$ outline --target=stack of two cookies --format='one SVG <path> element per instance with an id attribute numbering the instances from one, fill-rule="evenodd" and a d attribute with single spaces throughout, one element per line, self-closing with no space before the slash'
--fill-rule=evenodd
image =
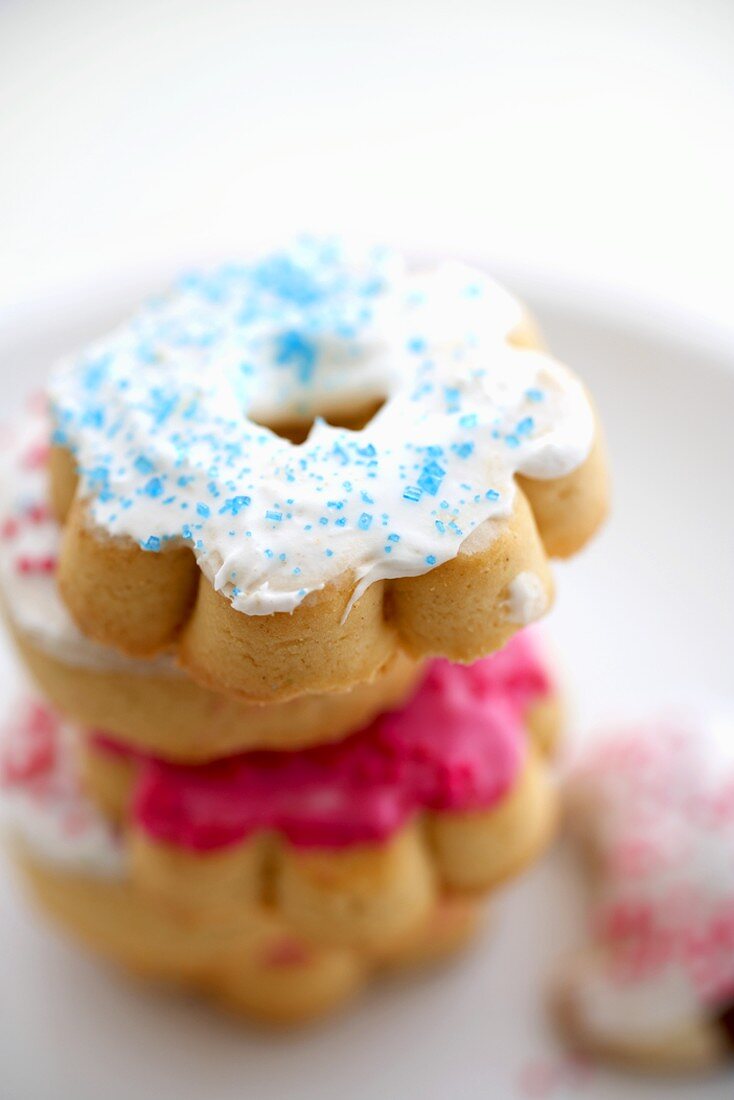
<path id="1" fill-rule="evenodd" d="M 552 600 L 547 555 L 572 553 L 592 534 L 605 510 L 605 484 L 595 421 L 578 382 L 546 356 L 527 348 L 528 330 L 483 275 L 457 266 L 411 279 L 386 269 L 384 253 L 375 252 L 370 269 L 352 268 L 326 246 L 185 282 L 54 376 L 47 399 L 29 408 L 7 448 L 0 536 L 0 578 L 7 617 L 18 648 L 43 698 L 28 703 L 10 723 L 2 754 L 3 804 L 17 858 L 41 904 L 95 948 L 136 972 L 197 987 L 247 1015 L 274 1020 L 305 1019 L 341 1001 L 376 971 L 440 956 L 465 941 L 475 924 L 479 899 L 534 858 L 551 835 L 555 806 L 543 759 L 558 724 L 554 686 L 536 636 L 520 628 L 544 612 Z M 344 426 L 304 426 L 322 411 Z"/>

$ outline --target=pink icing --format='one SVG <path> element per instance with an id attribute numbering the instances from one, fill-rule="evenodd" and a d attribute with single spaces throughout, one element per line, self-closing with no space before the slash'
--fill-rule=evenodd
<path id="1" fill-rule="evenodd" d="M 468 667 L 433 661 L 417 693 L 403 709 L 382 715 L 371 726 L 339 743 L 293 752 L 250 752 L 201 766 L 181 766 L 134 754 L 103 735 L 94 735 L 99 749 L 133 756 L 140 764 L 133 802 L 133 817 L 148 834 L 160 840 L 195 851 L 207 851 L 231 845 L 262 829 L 275 829 L 296 846 L 307 848 L 342 848 L 353 844 L 384 841 L 421 809 L 440 811 L 480 810 L 493 806 L 511 790 L 526 753 L 525 713 L 532 702 L 548 694 L 552 687 L 535 638 L 527 632 L 514 638 L 501 653 Z"/>
<path id="2" fill-rule="evenodd" d="M 274 829 L 298 847 L 336 849 L 359 843 L 384 841 L 420 810 L 457 811 L 491 808 L 511 790 L 528 751 L 525 721 L 528 707 L 553 689 L 537 638 L 527 631 L 513 639 L 502 652 L 468 667 L 433 661 L 415 695 L 403 709 L 384 714 L 370 726 L 339 743 L 295 752 L 249 752 L 201 766 L 175 765 L 135 752 L 105 734 L 95 733 L 92 741 L 99 751 L 124 756 L 137 764 L 131 816 L 151 837 L 200 853 L 231 845 L 262 829 Z M 43 703 L 22 707 L 13 725 L 6 730 L 0 754 L 0 788 L 22 795 L 38 808 L 56 812 L 63 802 L 64 828 L 72 828 L 75 813 L 91 827 L 95 815 L 78 783 L 67 725 Z"/>

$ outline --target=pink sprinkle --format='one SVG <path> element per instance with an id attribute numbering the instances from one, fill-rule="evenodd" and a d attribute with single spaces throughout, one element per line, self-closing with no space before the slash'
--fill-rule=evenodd
<path id="1" fill-rule="evenodd" d="M 10 735 L 5 745 L 1 763 L 0 779 L 9 784 L 24 782 L 38 778 L 53 768 L 56 756 L 56 726 L 46 711 L 34 707 L 31 717 L 26 726 Z"/>
<path id="2" fill-rule="evenodd" d="M 29 555 L 22 555 L 16 559 L 15 566 L 17 571 L 24 575 L 36 575 L 40 574 L 45 575 L 53 574 L 57 566 L 57 560 L 54 556 L 50 555 L 34 557 Z"/>
<path id="3" fill-rule="evenodd" d="M 19 531 L 19 524 L 17 520 L 13 518 L 5 519 L 0 526 L 0 537 L 4 540 L 9 540 L 15 538 Z"/>
<path id="4" fill-rule="evenodd" d="M 25 510 L 25 516 L 32 524 L 39 524 L 47 521 L 51 518 L 50 511 L 46 504 L 39 501 L 29 505 Z"/>
<path id="5" fill-rule="evenodd" d="M 304 965 L 309 961 L 310 953 L 305 944 L 291 937 L 285 936 L 269 946 L 264 956 L 264 963 L 266 967 L 281 968 Z"/>
<path id="6" fill-rule="evenodd" d="M 22 459 L 22 466 L 27 469 L 42 469 L 47 465 L 50 448 L 44 444 L 38 444 L 28 449 Z"/>
<path id="7" fill-rule="evenodd" d="M 67 837 L 78 837 L 91 825 L 90 816 L 84 807 L 74 806 L 66 815 L 63 820 L 62 825 L 63 830 Z"/>

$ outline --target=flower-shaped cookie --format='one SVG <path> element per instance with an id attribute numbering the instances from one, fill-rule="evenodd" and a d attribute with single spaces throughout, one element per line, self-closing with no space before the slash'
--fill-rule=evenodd
<path id="1" fill-rule="evenodd" d="M 310 692 L 343 690 L 373 677 L 400 648 L 414 657 L 438 655 L 469 662 L 497 648 L 518 628 L 545 612 L 553 594 L 546 556 L 571 554 L 589 538 L 605 514 L 607 499 L 604 459 L 593 410 L 581 385 L 563 366 L 527 344 L 530 338 L 521 308 L 480 272 L 456 263 L 413 274 L 385 253 L 374 253 L 362 264 L 349 263 L 332 245 L 310 243 L 289 254 L 183 281 L 170 295 L 149 305 L 127 324 L 54 372 L 50 386 L 56 441 L 51 464 L 51 499 L 65 526 L 59 573 L 60 591 L 84 634 L 134 657 L 148 657 L 173 647 L 189 675 L 208 687 L 250 700 L 275 701 Z"/>
<path id="2" fill-rule="evenodd" d="M 195 767 L 171 764 L 131 751 L 108 737 L 66 725 L 41 703 L 29 708 L 9 733 L 2 755 L 2 804 L 20 861 L 42 903 L 97 948 L 130 968 L 195 984 L 251 1014 L 273 1018 L 307 1017 L 344 997 L 374 969 L 443 952 L 464 940 L 474 922 L 477 895 L 491 890 L 537 855 L 551 835 L 556 806 L 540 751 L 527 736 L 537 713 L 545 737 L 549 683 L 516 676 L 498 684 L 493 658 L 469 668 L 435 662 L 411 703 L 340 743 L 291 753 L 254 752 Z"/>

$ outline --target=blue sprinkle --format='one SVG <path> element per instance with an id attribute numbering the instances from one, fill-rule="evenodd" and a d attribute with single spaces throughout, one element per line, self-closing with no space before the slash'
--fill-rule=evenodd
<path id="1" fill-rule="evenodd" d="M 81 418 L 81 422 L 82 426 L 94 428 L 102 428 L 105 420 L 104 411 L 99 408 L 91 408 L 86 410 Z"/>
<path id="2" fill-rule="evenodd" d="M 545 395 L 543 391 L 537 388 L 530 388 L 525 391 L 526 398 L 531 401 L 537 403 L 543 400 Z"/>
<path id="3" fill-rule="evenodd" d="M 418 487 L 423 491 L 433 496 L 437 494 L 446 471 L 435 461 L 430 461 L 424 468 L 418 480 Z"/>
<path id="4" fill-rule="evenodd" d="M 95 485 L 96 484 L 106 485 L 109 476 L 109 472 L 107 468 L 103 466 L 99 466 L 85 471 L 87 477 L 91 484 Z"/>
<path id="5" fill-rule="evenodd" d="M 444 534 L 446 529 L 444 522 L 440 520 L 436 520 L 435 525 L 438 531 L 442 534 Z"/>
<path id="6" fill-rule="evenodd" d="M 419 354 L 426 350 L 426 340 L 420 337 L 414 337 L 409 340 L 407 346 L 409 351 Z"/>
<path id="7" fill-rule="evenodd" d="M 161 546 L 161 541 L 159 537 L 155 536 L 151 536 L 140 544 L 143 549 L 149 551 L 159 551 Z"/>
<path id="8" fill-rule="evenodd" d="M 149 480 L 149 481 L 144 488 L 144 492 L 150 497 L 155 498 L 161 495 L 163 491 L 163 483 L 161 478 L 156 477 Z"/>
<path id="9" fill-rule="evenodd" d="M 268 519 L 274 522 L 281 522 L 283 517 L 281 512 L 277 512 L 272 510 L 268 510 L 265 514 L 266 519 Z"/>
<path id="10" fill-rule="evenodd" d="M 196 505 L 196 510 L 199 515 L 204 518 L 208 518 L 210 514 L 210 510 L 209 506 L 201 502 Z"/>
<path id="11" fill-rule="evenodd" d="M 422 491 L 419 487 L 409 486 L 403 491 L 403 499 L 413 502 L 417 502 L 420 501 L 422 495 Z"/>
<path id="12" fill-rule="evenodd" d="M 425 559 L 426 564 L 432 566 L 436 564 L 436 557 L 432 554 L 428 554 Z"/>
<path id="13" fill-rule="evenodd" d="M 505 436 L 505 442 L 507 446 L 513 449 L 517 448 L 520 444 L 520 440 L 517 435 L 511 433 L 506 435 Z"/>
<path id="14" fill-rule="evenodd" d="M 334 551 L 332 549 L 328 548 L 324 550 L 324 552 L 327 557 L 329 557 L 333 556 Z"/>
<path id="15" fill-rule="evenodd" d="M 500 494 L 497 490 L 493 489 L 488 489 L 485 494 L 486 499 L 491 501 L 495 501 L 499 500 Z"/>
<path id="16" fill-rule="evenodd" d="M 370 528 L 373 518 L 371 514 L 364 512 L 360 516 L 358 522 L 359 528 L 366 531 Z"/>
<path id="17" fill-rule="evenodd" d="M 528 435 L 534 430 L 534 419 L 531 417 L 526 417 L 517 424 L 515 431 L 518 436 Z"/>
<path id="18" fill-rule="evenodd" d="M 280 333 L 275 342 L 275 362 L 279 365 L 285 365 L 295 367 L 299 381 L 304 384 L 310 383 L 315 371 L 317 356 L 317 345 L 295 330 Z"/>
<path id="19" fill-rule="evenodd" d="M 396 543 L 400 541 L 400 535 L 394 533 L 388 534 L 388 541 Z"/>
<path id="20" fill-rule="evenodd" d="M 329 518 L 321 516 L 319 520 L 320 525 L 324 526 L 328 525 L 328 519 Z"/>
<path id="21" fill-rule="evenodd" d="M 370 494 L 365 491 L 361 491 L 361 498 L 363 503 L 372 505 L 374 502 L 374 498 Z"/>
<path id="22" fill-rule="evenodd" d="M 112 356 L 108 354 L 100 357 L 96 360 L 92 361 L 85 369 L 83 374 L 82 381 L 84 388 L 91 392 L 98 390 L 105 378 L 108 367 L 112 360 Z"/>
<path id="23" fill-rule="evenodd" d="M 450 413 L 459 411 L 460 407 L 460 401 L 461 397 L 460 392 L 456 387 L 444 387 L 444 395 L 446 402 L 446 411 Z"/>
<path id="24" fill-rule="evenodd" d="M 461 444 L 454 444 L 451 449 L 461 458 L 466 459 L 474 452 L 474 444 L 470 442 L 465 442 Z"/>
<path id="25" fill-rule="evenodd" d="M 477 414 L 465 414 L 460 417 L 458 422 L 461 427 L 467 429 L 475 427 L 477 423 Z"/>
<path id="26" fill-rule="evenodd" d="M 335 525 L 341 527 L 347 526 L 346 525 L 346 517 L 340 517 L 335 521 Z"/>
<path id="27" fill-rule="evenodd" d="M 251 501 L 249 496 L 237 496 L 226 500 L 223 506 L 219 510 L 219 514 L 231 513 L 235 517 L 243 508 L 248 507 Z"/>

